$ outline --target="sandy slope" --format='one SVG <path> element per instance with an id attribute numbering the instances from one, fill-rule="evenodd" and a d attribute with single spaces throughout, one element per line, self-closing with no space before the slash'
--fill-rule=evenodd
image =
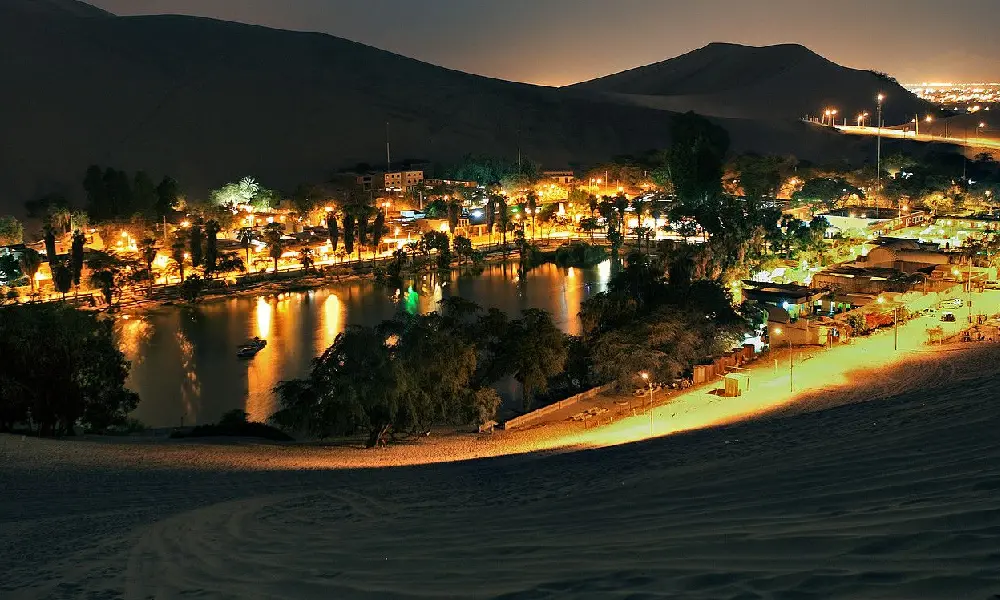
<path id="1" fill-rule="evenodd" d="M 511 456 L 455 463 L 376 469 L 326 469 L 314 467 L 397 463 L 522 449 L 528 444 L 611 441 L 642 429 L 643 417 L 572 437 L 559 427 L 457 446 L 448 440 L 376 454 L 324 448 L 50 442 L 0 436 L 0 597 L 7 598 L 296 598 L 645 598 L 994 598 L 1000 591 L 1000 408 L 996 403 L 1000 348 L 980 347 L 967 350 L 916 355 L 902 367 L 852 374 L 847 384 L 802 397 L 781 414 L 738 424 L 599 449 Z M 694 395 L 667 406 L 680 429 Z M 667 415 L 657 415 L 657 427 L 667 430 Z"/>

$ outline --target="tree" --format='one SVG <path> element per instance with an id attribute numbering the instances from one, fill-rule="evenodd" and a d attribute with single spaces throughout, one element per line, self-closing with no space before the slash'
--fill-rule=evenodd
<path id="1" fill-rule="evenodd" d="M 274 274 L 278 275 L 278 261 L 281 257 L 283 253 L 283 225 L 279 223 L 269 223 L 264 227 L 263 236 L 263 240 L 268 248 L 268 253 L 274 262 Z"/>
<path id="2" fill-rule="evenodd" d="M 205 247 L 205 270 L 206 276 L 210 277 L 216 271 L 218 258 L 218 249 L 217 238 L 221 228 L 217 220 L 211 219 L 206 223 L 205 230 L 206 234 Z"/>
<path id="3" fill-rule="evenodd" d="M 343 235 L 344 247 L 347 255 L 349 256 L 353 253 L 355 238 L 355 218 L 350 212 L 346 212 L 343 218 Z"/>
<path id="4" fill-rule="evenodd" d="M 57 258 L 56 240 L 55 229 L 51 224 L 46 224 L 44 227 L 44 233 L 43 238 L 46 251 L 46 262 L 53 264 Z"/>
<path id="5" fill-rule="evenodd" d="M 300 262 L 304 271 L 309 271 L 313 266 L 315 262 L 313 249 L 309 246 L 305 245 L 299 251 Z"/>
<path id="6" fill-rule="evenodd" d="M 189 228 L 189 251 L 192 267 L 196 268 L 202 265 L 203 257 L 204 233 L 200 223 L 196 222 Z"/>
<path id="7" fill-rule="evenodd" d="M 104 172 L 99 165 L 91 165 L 87 170 L 84 178 L 83 185 L 87 199 L 87 207 L 91 214 L 99 218 L 108 218 L 108 194 L 107 187 L 104 178 Z"/>
<path id="8" fill-rule="evenodd" d="M 853 196 L 864 197 L 863 192 L 843 179 L 837 178 L 821 178 L 810 178 L 803 184 L 802 189 L 793 194 L 793 199 L 800 202 L 821 202 L 827 210 L 836 208 L 848 197 Z"/>
<path id="9" fill-rule="evenodd" d="M 55 289 L 62 294 L 62 300 L 65 301 L 66 294 L 72 289 L 73 281 L 73 274 L 70 268 L 62 261 L 54 262 L 50 261 L 50 267 L 52 270 L 52 276 Z"/>
<path id="10" fill-rule="evenodd" d="M 536 394 L 547 389 L 549 378 L 561 372 L 566 362 L 567 352 L 564 335 L 553 322 L 550 315 L 542 310 L 533 308 L 522 311 L 522 317 L 510 323 L 507 343 L 509 364 L 516 380 L 521 384 L 523 393 L 523 407 L 526 411 L 531 409 Z"/>
<path id="11" fill-rule="evenodd" d="M 188 237 L 184 229 L 176 229 L 171 246 L 171 257 L 176 265 L 178 270 L 181 284 L 185 277 L 185 264 L 187 257 Z"/>
<path id="12" fill-rule="evenodd" d="M 194 274 L 187 278 L 181 285 L 181 295 L 188 303 L 195 303 L 200 299 L 205 287 L 205 281 L 201 276 Z"/>
<path id="13" fill-rule="evenodd" d="M 141 170 L 135 173 L 132 186 L 132 197 L 133 203 L 132 210 L 146 214 L 158 214 L 158 199 L 156 187 L 149 175 L 144 171 Z"/>
<path id="14" fill-rule="evenodd" d="M 464 262 L 464 259 L 472 255 L 473 247 L 472 243 L 470 239 L 461 235 L 459 235 L 454 238 L 453 243 L 455 251 L 459 258 L 459 263 L 461 266 Z"/>
<path id="15" fill-rule="evenodd" d="M 327 222 L 328 235 L 331 245 L 331 252 L 336 253 L 338 243 L 339 233 L 337 221 L 335 213 L 331 211 L 327 213 L 326 224 Z"/>
<path id="16" fill-rule="evenodd" d="M 538 195 L 533 189 L 526 194 L 526 207 L 531 216 L 532 239 L 535 239 L 535 228 L 538 210 Z"/>
<path id="17" fill-rule="evenodd" d="M 11 216 L 0 216 L 0 246 L 14 245 L 22 243 L 23 239 L 23 226 L 18 220 Z"/>
<path id="18" fill-rule="evenodd" d="M 80 230 L 75 230 L 72 238 L 70 263 L 73 282 L 74 286 L 78 287 L 80 283 L 81 279 L 84 260 L 86 237 Z"/>
<path id="19" fill-rule="evenodd" d="M 580 220 L 579 225 L 580 229 L 590 235 L 591 243 L 594 243 L 594 232 L 600 228 L 596 218 L 590 217 L 585 217 Z"/>
<path id="20" fill-rule="evenodd" d="M 382 211 L 378 211 L 371 230 L 371 237 L 373 257 L 373 262 L 375 256 L 382 241 L 383 237 L 387 230 L 385 223 L 385 215 Z"/>
<path id="21" fill-rule="evenodd" d="M 20 254 L 19 261 L 20 271 L 28 278 L 32 296 L 35 292 L 35 277 L 42 263 L 42 261 L 39 253 L 31 248 L 27 248 Z"/>
<path id="22" fill-rule="evenodd" d="M 0 431 L 10 431 L 16 426 L 31 423 L 38 434 L 49 436 L 71 435 L 74 427 L 80 425 L 89 430 L 102 431 L 125 422 L 127 415 L 138 405 L 139 397 L 124 386 L 130 368 L 114 338 L 113 323 L 92 313 L 76 310 L 65 305 L 42 304 L 5 306 L 0 317 L 0 353 L 4 358 L 4 367 L 0 372 Z"/>
<path id="23" fill-rule="evenodd" d="M 502 238 L 502 244 L 506 249 L 507 239 L 507 234 L 510 229 L 511 221 L 511 215 L 506 200 L 503 196 L 497 196 L 496 203 L 497 226 L 499 226 Z"/>
<path id="24" fill-rule="evenodd" d="M 692 112 L 674 116 L 671 125 L 671 146 L 667 153 L 667 157 L 672 183 L 679 200 L 695 208 L 721 193 L 721 181 L 723 173 L 723 161 L 729 146 L 730 141 L 727 131 L 707 119 Z"/>
<path id="25" fill-rule="evenodd" d="M 237 235 L 237 239 L 242 245 L 246 253 L 246 265 L 251 265 L 250 256 L 250 249 L 252 246 L 255 239 L 255 234 L 253 228 L 249 227 L 245 227 L 240 229 Z"/>
<path id="26" fill-rule="evenodd" d="M 448 225 L 450 234 L 454 236 L 456 231 L 457 230 L 461 215 L 461 204 L 457 198 L 452 198 L 449 202 L 447 208 Z"/>
<path id="27" fill-rule="evenodd" d="M 168 176 L 163 178 L 156 188 L 155 193 L 156 197 L 154 207 L 154 211 L 158 219 L 162 219 L 171 214 L 174 210 L 180 196 L 180 190 L 177 181 Z"/>
<path id="28" fill-rule="evenodd" d="M 488 197 L 486 205 L 486 223 L 490 244 L 492 241 L 492 235 L 496 222 L 497 198 L 492 195 Z"/>
<path id="29" fill-rule="evenodd" d="M 156 240 L 152 238 L 148 237 L 141 240 L 138 248 L 140 257 L 145 267 L 150 293 L 151 295 L 154 282 L 153 263 L 157 255 Z"/>

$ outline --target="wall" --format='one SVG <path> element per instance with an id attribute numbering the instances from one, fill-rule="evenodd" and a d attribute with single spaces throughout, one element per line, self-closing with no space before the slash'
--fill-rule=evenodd
<path id="1" fill-rule="evenodd" d="M 550 414 L 573 405 L 583 400 L 589 399 L 601 393 L 605 388 L 603 387 L 598 387 L 583 392 L 571 397 L 509 420 L 504 423 L 503 428 L 507 430 L 529 426 Z"/>

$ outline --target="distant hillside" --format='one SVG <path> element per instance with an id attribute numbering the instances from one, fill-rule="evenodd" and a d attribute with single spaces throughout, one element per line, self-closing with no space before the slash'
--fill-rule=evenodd
<path id="1" fill-rule="evenodd" d="M 0 56 L 0 79 L 6 87 L 0 101 L 0 212 L 20 213 L 23 200 L 57 191 L 78 198 L 84 169 L 92 163 L 177 177 L 188 191 L 196 194 L 249 173 L 270 187 L 288 189 L 301 182 L 321 180 L 337 166 L 384 161 L 387 121 L 395 157 L 450 161 L 470 152 L 514 156 L 518 151 L 549 166 L 585 163 L 668 145 L 669 113 L 613 102 L 586 91 L 536 87 L 459 73 L 327 35 L 283 31 L 192 17 L 116 17 L 71 0 L 0 0 Z M 725 121 L 737 149 L 792 153 L 808 158 L 857 158 L 867 142 L 789 122 L 776 125 L 751 121 Z"/>
<path id="2" fill-rule="evenodd" d="M 840 121 L 845 117 L 849 120 L 864 110 L 874 114 L 878 92 L 886 94 L 885 120 L 892 125 L 928 109 L 926 104 L 897 83 L 870 71 L 855 70 L 838 65 L 802 46 L 792 44 L 758 47 L 721 43 L 714 43 L 675 58 L 575 85 L 571 89 L 605 93 L 622 102 L 674 111 L 690 110 L 722 117 L 758 119 L 795 119 L 807 115 L 817 116 L 826 108 L 838 108 Z"/>

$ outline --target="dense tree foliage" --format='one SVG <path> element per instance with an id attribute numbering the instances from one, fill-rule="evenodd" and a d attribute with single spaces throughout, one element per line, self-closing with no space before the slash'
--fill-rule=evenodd
<path id="1" fill-rule="evenodd" d="M 421 431 L 434 424 L 478 424 L 493 418 L 500 400 L 491 386 L 508 375 L 522 381 L 527 399 L 547 388 L 549 378 L 561 372 L 567 356 L 566 341 L 547 313 L 532 308 L 513 322 L 496 309 L 484 312 L 475 304 L 457 297 L 443 301 L 440 312 L 414 316 L 405 313 L 376 327 L 349 327 L 322 356 L 315 360 L 309 377 L 283 382 L 275 389 L 282 407 L 271 420 L 286 429 L 301 430 L 320 436 L 351 434 L 359 430 L 367 431 L 369 445 L 375 445 L 390 428 L 399 431 Z"/>
<path id="2" fill-rule="evenodd" d="M 22 243 L 23 239 L 23 226 L 18 220 L 11 216 L 0 216 L 0 246 L 13 245 Z"/>
<path id="3" fill-rule="evenodd" d="M 0 431 L 25 426 L 42 435 L 69 435 L 78 424 L 88 429 L 101 430 L 124 422 L 127 415 L 138 404 L 138 396 L 124 387 L 130 367 L 114 341 L 112 322 L 89 313 L 56 304 L 10 306 L 0 309 L 0 365 Z"/>

